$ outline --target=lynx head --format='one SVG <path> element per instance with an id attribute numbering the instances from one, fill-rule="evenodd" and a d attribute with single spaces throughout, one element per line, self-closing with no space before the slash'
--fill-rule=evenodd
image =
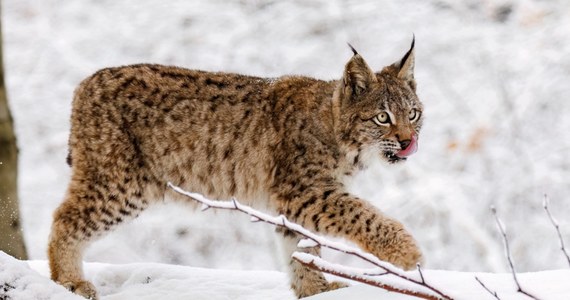
<path id="1" fill-rule="evenodd" d="M 345 67 L 343 78 L 339 83 L 333 101 L 336 135 L 341 144 L 351 150 L 357 149 L 360 156 L 380 156 L 383 160 L 393 163 L 403 161 L 418 149 L 418 136 L 422 123 L 422 115 L 423 107 L 416 94 L 416 84 L 414 78 L 414 40 L 411 47 L 402 59 L 384 68 L 379 72 L 373 72 L 363 58 L 352 48 L 354 54 Z"/>

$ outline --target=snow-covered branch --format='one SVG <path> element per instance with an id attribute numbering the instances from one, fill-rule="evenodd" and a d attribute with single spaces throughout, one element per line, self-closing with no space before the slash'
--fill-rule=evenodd
<path id="1" fill-rule="evenodd" d="M 420 268 L 418 267 L 418 278 L 411 277 L 409 272 L 405 272 L 389 263 L 382 261 L 372 254 L 364 252 L 357 248 L 349 246 L 339 242 L 331 241 L 304 228 L 300 225 L 289 221 L 286 217 L 282 215 L 275 217 L 256 210 L 233 199 L 229 201 L 214 201 L 206 198 L 200 194 L 188 192 L 168 182 L 168 186 L 176 192 L 186 196 L 202 204 L 202 211 L 210 208 L 236 210 L 248 214 L 254 222 L 260 221 L 290 230 L 307 238 L 301 241 L 304 247 L 317 245 L 354 256 L 372 264 L 377 268 L 373 270 L 367 269 L 356 269 L 330 263 L 319 257 L 305 253 L 295 252 L 293 258 L 305 265 L 314 269 L 375 286 L 388 290 L 427 299 L 453 299 L 444 293 L 426 282 Z M 389 282 L 383 280 L 381 275 L 391 275 L 399 279 L 401 284 L 397 286 L 393 285 L 394 279 Z"/>
<path id="2" fill-rule="evenodd" d="M 394 282 L 393 280 L 389 283 L 385 280 L 380 279 L 378 276 L 389 275 L 394 275 L 379 268 L 369 269 L 354 268 L 332 263 L 325 260 L 320 257 L 306 253 L 298 252 L 293 252 L 293 258 L 302 264 L 310 268 L 344 278 L 356 281 L 381 288 L 389 291 L 421 298 L 426 299 L 451 299 L 438 291 L 434 292 L 433 288 L 426 285 L 420 286 L 414 282 L 411 286 L 409 281 Z"/>
<path id="3" fill-rule="evenodd" d="M 548 206 L 549 204 L 549 199 L 547 195 L 544 195 L 543 206 L 547 214 L 557 233 L 561 249 L 569 265 L 570 265 L 570 257 L 565 247 L 565 246 L 560 230 L 559 225 L 557 221 L 552 215 L 550 211 Z"/>

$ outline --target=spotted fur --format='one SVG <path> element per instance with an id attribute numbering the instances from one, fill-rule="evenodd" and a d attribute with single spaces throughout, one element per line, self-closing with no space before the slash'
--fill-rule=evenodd
<path id="1" fill-rule="evenodd" d="M 380 158 L 392 163 L 404 160 L 396 154 L 421 128 L 421 118 L 413 123 L 407 118 L 413 108 L 421 114 L 422 106 L 415 93 L 416 85 L 413 77 L 414 55 L 413 45 L 402 59 L 375 74 L 356 51 L 347 64 L 341 80 L 324 81 L 302 76 L 288 76 L 270 79 L 226 73 L 213 73 L 166 66 L 144 64 L 104 69 L 83 81 L 76 90 L 73 103 L 68 163 L 72 166 L 72 176 L 64 201 L 55 213 L 48 250 L 52 278 L 76 293 L 92 299 L 97 298 L 94 286 L 83 278 L 81 264 L 83 250 L 95 239 L 137 215 L 150 205 L 165 198 L 177 198 L 165 185 L 170 182 L 190 191 L 201 193 L 212 199 L 227 199 L 235 197 L 254 206 L 281 214 L 315 232 L 348 239 L 382 259 L 407 269 L 414 267 L 422 256 L 413 238 L 398 221 L 392 219 L 367 202 L 348 193 L 343 182 L 368 164 L 369 159 Z M 321 274 L 290 260 L 291 286 L 299 298 L 344 286 L 327 282 Z M 290 232 L 281 232 L 288 261 L 300 238 Z M 373 119 L 387 109 L 395 120 L 391 126 L 379 126 Z M 317 254 L 321 251 L 317 248 L 302 250 Z"/>

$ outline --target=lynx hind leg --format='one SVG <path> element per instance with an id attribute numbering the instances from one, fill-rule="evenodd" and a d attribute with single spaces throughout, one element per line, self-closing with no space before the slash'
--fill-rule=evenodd
<path id="1" fill-rule="evenodd" d="M 88 299 L 98 299 L 94 285 L 84 279 L 82 267 L 83 250 L 95 239 L 101 237 L 124 221 L 135 218 L 144 209 L 148 206 L 138 185 L 135 180 L 124 180 L 128 177 L 118 176 L 111 181 L 101 174 L 89 178 L 96 178 L 96 180 L 77 177 L 76 172 L 68 189 L 65 200 L 55 212 L 48 247 L 48 255 L 52 279 L 66 287 L 71 291 Z"/>
<path id="2" fill-rule="evenodd" d="M 279 228 L 277 231 L 282 248 L 282 252 L 287 263 L 288 271 L 291 283 L 291 287 L 298 298 L 302 298 L 307 297 L 324 292 L 349 286 L 347 284 L 340 282 L 328 282 L 321 272 L 308 268 L 290 257 L 296 251 L 308 253 L 316 256 L 320 256 L 320 246 L 308 248 L 298 248 L 297 246 L 302 237 L 288 230 L 283 230 Z"/>

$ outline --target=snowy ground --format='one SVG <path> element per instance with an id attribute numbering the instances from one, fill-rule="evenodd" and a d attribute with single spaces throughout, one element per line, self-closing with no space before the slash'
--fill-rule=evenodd
<path id="1" fill-rule="evenodd" d="M 85 265 L 86 277 L 97 286 L 99 293 L 103 300 L 134 299 L 206 299 L 211 300 L 234 299 L 246 300 L 263 299 L 296 299 L 288 286 L 285 273 L 273 271 L 251 271 L 208 269 L 172 265 L 143 263 L 116 265 L 97 263 L 90 263 Z M 23 262 L 17 261 L 0 252 L 0 300 L 4 294 L 11 300 L 53 299 L 58 300 L 85 299 L 69 292 L 64 288 L 49 280 L 49 270 L 46 261 L 35 261 Z M 2 285 L 6 282 L 10 283 L 12 287 L 7 291 L 3 291 Z"/>
<path id="2" fill-rule="evenodd" d="M 102 300 L 135 299 L 161 299 L 256 300 L 260 299 L 273 300 L 296 299 L 287 285 L 284 273 L 272 271 L 255 271 L 208 269 L 183 266 L 149 263 L 118 264 L 88 263 L 85 266 L 86 277 L 96 285 Z M 0 299 L 28 300 L 78 300 L 82 299 L 47 279 L 49 272 L 46 261 L 33 261 L 25 262 L 17 261 L 0 251 Z M 523 299 L 525 297 L 517 292 L 510 274 L 470 273 L 426 270 L 423 274 L 427 282 L 453 299 L 496 299 L 474 279 L 479 278 L 489 290 L 495 292 L 503 300 Z M 519 280 L 525 291 L 541 299 L 558 300 L 567 299 L 570 292 L 570 287 L 567 283 L 570 279 L 570 270 L 560 270 L 535 273 L 519 274 Z M 375 299 L 410 300 L 419 298 L 389 292 L 366 285 L 356 284 L 351 287 L 317 295 L 305 299 L 316 300 Z M 401 288 L 412 286 L 400 283 Z"/>
<path id="3" fill-rule="evenodd" d="M 412 33 L 416 35 L 418 92 L 426 107 L 426 122 L 420 137 L 420 150 L 402 167 L 390 169 L 378 167 L 365 172 L 352 188 L 355 192 L 406 224 L 419 241 L 427 259 L 426 268 L 462 271 L 507 272 L 500 240 L 488 208 L 493 203 L 506 224 L 517 270 L 530 272 L 568 267 L 559 251 L 555 233 L 540 205 L 545 192 L 552 198 L 552 211 L 560 220 L 564 238 L 570 242 L 570 182 L 570 136 L 570 83 L 570 7 L 564 0 L 478 0 L 456 1 L 449 0 L 377 1 L 350 0 L 274 1 L 192 1 L 4 0 L 2 11 L 7 88 L 20 146 L 20 195 L 24 229 L 30 257 L 44 260 L 52 213 L 61 200 L 70 174 L 65 161 L 72 89 L 86 76 L 103 67 L 142 62 L 170 64 L 199 69 L 229 71 L 264 76 L 302 74 L 325 79 L 338 78 L 350 54 L 345 42 L 351 42 L 376 70 L 400 57 L 409 45 Z M 151 209 L 134 222 L 92 245 L 85 260 L 108 263 L 134 263 L 151 262 L 223 269 L 280 270 L 270 227 L 249 223 L 245 217 L 213 212 L 198 213 L 172 204 Z"/>

